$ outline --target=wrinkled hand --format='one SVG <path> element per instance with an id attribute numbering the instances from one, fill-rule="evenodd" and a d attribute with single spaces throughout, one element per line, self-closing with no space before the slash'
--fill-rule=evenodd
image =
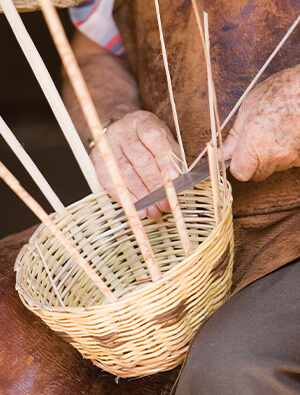
<path id="1" fill-rule="evenodd" d="M 225 159 L 232 158 L 230 170 L 234 177 L 242 182 L 252 179 L 256 181 L 264 180 L 274 172 L 300 166 L 300 64 L 290 69 L 277 73 L 260 84 L 249 93 L 241 107 L 233 127 L 224 144 L 224 151 Z"/>
<path id="2" fill-rule="evenodd" d="M 107 137 L 120 168 L 121 173 L 134 201 L 138 200 L 150 192 L 163 185 L 161 174 L 162 170 L 168 167 L 172 177 L 175 178 L 179 175 L 175 167 L 170 158 L 170 150 L 180 157 L 178 146 L 171 132 L 166 125 L 162 122 L 152 113 L 145 111 L 135 111 L 124 116 L 123 118 L 109 126 L 106 133 Z M 117 201 L 117 194 L 103 161 L 96 148 L 91 151 L 91 158 L 95 166 L 99 180 L 104 187 L 111 195 Z M 147 215 L 151 218 L 159 218 L 161 210 L 169 209 L 167 201 L 165 201 L 156 206 L 147 209 Z M 146 215 L 146 211 L 140 213 L 141 218 Z"/>

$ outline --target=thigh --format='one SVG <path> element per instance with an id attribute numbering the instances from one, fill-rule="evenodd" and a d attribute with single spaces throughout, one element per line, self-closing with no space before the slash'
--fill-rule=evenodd
<path id="1" fill-rule="evenodd" d="M 300 260 L 289 264 L 257 281 L 235 295 L 217 311 L 198 334 L 191 347 L 187 360 L 180 377 L 176 391 L 176 395 L 201 394 L 220 394 L 224 395 L 243 394 L 263 395 L 272 394 L 300 394 Z"/>

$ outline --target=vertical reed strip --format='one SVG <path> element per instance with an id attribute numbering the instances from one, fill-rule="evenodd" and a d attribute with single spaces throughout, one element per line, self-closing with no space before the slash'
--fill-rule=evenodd
<path id="1" fill-rule="evenodd" d="M 212 140 L 212 144 L 214 147 L 215 150 L 217 146 L 216 126 L 214 109 L 213 88 L 213 84 L 211 64 L 210 55 L 210 44 L 209 40 L 208 21 L 208 17 L 206 12 L 204 12 L 204 29 L 205 37 L 206 59 L 207 74 L 208 84 L 208 92 L 209 102 L 210 118 L 211 128 Z"/>
<path id="2" fill-rule="evenodd" d="M 95 141 L 95 143 L 101 154 L 108 171 L 117 191 L 120 200 L 126 214 L 131 227 L 146 263 L 151 277 L 154 282 L 161 278 L 161 273 L 144 228 L 135 208 L 128 190 L 121 175 L 119 168 L 109 144 L 103 131 L 103 128 L 96 109 L 73 52 L 67 38 L 57 13 L 50 0 L 40 0 L 43 14 L 63 63 L 81 107 L 86 120 Z"/>
<path id="3" fill-rule="evenodd" d="M 213 200 L 214 211 L 215 221 L 216 225 L 218 225 L 221 219 L 220 198 L 219 194 L 218 175 L 218 171 L 216 166 L 217 160 L 216 155 L 216 151 L 210 142 L 207 146 L 208 156 L 209 167 L 212 186 Z"/>
<path id="4" fill-rule="evenodd" d="M 259 71 L 249 85 L 245 91 L 227 117 L 222 124 L 218 132 L 221 132 L 225 127 L 228 123 L 238 108 L 242 103 L 246 96 L 253 87 L 277 53 L 294 30 L 299 22 L 300 20 L 300 15 L 299 15 L 282 39 L 271 54 Z"/>
<path id="5" fill-rule="evenodd" d="M 215 120 L 214 124 L 214 128 L 217 124 L 217 129 L 220 130 L 220 122 L 218 110 L 217 103 L 215 88 L 213 79 L 211 63 L 210 56 L 210 42 L 209 37 L 208 18 L 208 14 L 204 11 L 204 23 L 205 39 L 207 54 L 206 61 L 207 59 L 208 75 L 208 87 L 211 92 L 210 99 L 212 101 L 212 105 L 211 105 L 214 109 Z M 225 163 L 224 156 L 222 136 L 221 132 L 218 133 L 219 141 L 219 147 L 220 147 L 222 171 L 224 183 L 225 196 L 227 196 L 227 179 Z M 217 134 L 215 128 L 214 131 L 214 137 L 212 140 L 216 151 L 217 149 Z M 217 159 L 218 178 L 220 181 L 220 175 L 218 163 Z M 216 153 L 216 160 L 217 158 L 217 151 Z"/>
<path id="6" fill-rule="evenodd" d="M 33 179 L 44 195 L 50 204 L 57 213 L 61 215 L 66 212 L 66 209 L 60 200 L 42 174 L 35 164 L 14 135 L 5 122 L 1 116 L 0 118 L 0 133 L 15 154 Z"/>
<path id="7" fill-rule="evenodd" d="M 197 23 L 199 33 L 201 41 L 203 46 L 206 62 L 210 61 L 209 51 L 205 43 L 205 39 L 202 25 L 201 21 L 196 2 L 195 0 L 192 0 L 192 4 Z M 220 155 L 224 184 L 225 196 L 227 196 L 228 189 L 227 186 L 227 179 L 223 147 L 222 134 L 217 132 L 219 140 Z M 210 79 L 212 88 L 215 117 L 218 132 L 220 128 L 220 120 L 218 110 L 217 100 L 216 95 L 213 79 L 211 66 L 208 71 L 208 78 Z M 203 154 L 201 153 L 195 160 L 189 168 L 191 171 L 201 158 Z M 207 18 L 204 17 L 204 21 L 207 25 L 207 32 L 208 30 L 208 23 Z"/>
<path id="8" fill-rule="evenodd" d="M 191 242 L 189 237 L 184 219 L 182 213 L 177 196 L 172 179 L 171 178 L 168 169 L 165 169 L 162 173 L 162 175 L 165 187 L 166 193 L 175 221 L 179 234 L 185 253 L 187 257 L 193 254 L 193 250 Z"/>
<path id="9" fill-rule="evenodd" d="M 215 219 L 217 225 L 220 219 L 221 214 L 220 205 L 220 193 L 219 182 L 220 176 L 218 164 L 217 153 L 217 140 L 215 118 L 213 99 L 213 87 L 212 72 L 210 58 L 210 50 L 207 13 L 204 13 L 205 43 L 207 54 L 206 60 L 208 81 L 209 104 L 210 114 L 211 129 L 212 139 L 212 144 L 208 148 L 210 151 L 210 147 L 213 149 L 214 153 L 210 155 L 209 161 L 210 173 L 212 181 L 214 203 Z M 217 183 L 214 179 L 216 175 L 217 179 Z M 212 161 L 213 159 L 215 162 L 212 166 Z M 211 174 L 213 170 L 214 174 Z"/>
<path id="10" fill-rule="evenodd" d="M 7 168 L 0 161 L 0 176 L 3 180 L 44 224 L 49 230 L 61 243 L 93 282 L 101 291 L 110 302 L 115 302 L 117 299 L 103 281 L 80 254 L 72 244 L 55 224 L 35 199 L 21 186 L 19 182 Z"/>
<path id="11" fill-rule="evenodd" d="M 61 297 L 53 279 L 51 272 L 48 266 L 45 258 L 40 248 L 39 247 L 37 242 L 34 242 L 35 245 L 39 255 L 43 263 L 45 269 L 50 280 L 52 286 L 59 301 L 62 306 L 65 307 L 65 305 Z"/>
<path id="12" fill-rule="evenodd" d="M 85 178 L 92 192 L 97 193 L 103 191 L 96 174 L 95 169 L 81 141 L 61 98 L 41 57 L 25 27 L 14 5 L 12 0 L 0 0 L 0 4 L 20 46 L 32 69 L 37 79 L 62 130 L 71 148 Z"/>
<path id="13" fill-rule="evenodd" d="M 158 0 L 153 0 L 155 1 L 155 5 L 158 24 L 162 51 L 163 60 L 164 64 L 167 81 L 169 94 L 173 117 L 175 125 L 176 132 L 182 158 L 184 168 L 184 172 L 187 172 L 188 168 L 185 154 L 180 130 L 179 125 L 176 107 L 174 99 L 171 79 L 169 69 L 166 50 L 163 34 L 161 20 Z"/>

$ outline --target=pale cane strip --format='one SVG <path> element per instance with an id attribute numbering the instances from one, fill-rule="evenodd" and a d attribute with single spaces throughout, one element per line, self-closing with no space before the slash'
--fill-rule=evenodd
<path id="1" fill-rule="evenodd" d="M 25 27 L 19 14 L 18 13 L 12 0 L 0 0 L 1 5 L 5 15 L 24 54 L 27 59 L 46 98 L 71 148 L 85 178 L 92 192 L 97 193 L 104 191 L 98 180 L 95 169 L 82 143 L 69 115 L 50 75 L 39 53 Z"/>
<path id="2" fill-rule="evenodd" d="M 165 69 L 169 94 L 172 111 L 176 132 L 183 164 L 183 172 L 187 172 L 188 168 L 184 149 L 180 131 L 177 113 L 173 92 L 171 79 L 169 69 L 166 50 L 163 34 L 161 20 L 158 0 L 153 0 L 155 1 L 155 5 L 158 25 L 162 51 L 163 60 Z"/>
<path id="3" fill-rule="evenodd" d="M 21 186 L 19 182 L 7 168 L 0 161 L 0 176 L 3 180 L 44 224 L 55 237 L 57 238 L 87 275 L 101 291 L 110 302 L 115 302 L 117 299 L 103 281 L 80 254 L 72 244 L 55 224 L 44 210 L 34 198 Z"/>
<path id="4" fill-rule="evenodd" d="M 162 175 L 165 187 L 166 193 L 175 221 L 178 231 L 185 253 L 187 257 L 193 254 L 193 250 L 192 245 L 188 234 L 187 229 L 182 213 L 173 182 L 170 176 L 168 169 L 165 169 L 162 173 Z"/>
<path id="5" fill-rule="evenodd" d="M 161 273 L 144 228 L 132 201 L 130 194 L 125 184 L 110 146 L 103 131 L 103 128 L 96 109 L 82 74 L 67 38 L 60 20 L 56 11 L 50 0 L 40 0 L 42 11 L 56 46 L 79 102 L 88 125 L 90 129 L 96 145 L 100 152 L 109 174 L 118 194 L 121 203 L 146 263 L 153 282 L 161 279 Z"/>
<path id="6" fill-rule="evenodd" d="M 202 24 L 198 10 L 195 0 L 192 1 L 193 8 L 197 23 L 199 33 L 201 41 L 203 46 L 206 62 L 208 62 L 209 50 L 207 52 L 207 47 L 205 41 L 204 33 Z M 218 110 L 217 100 L 216 95 L 215 88 L 213 80 L 212 71 L 211 67 L 209 67 L 208 74 L 208 78 L 211 82 L 212 89 L 213 95 L 213 100 L 215 116 L 217 129 L 218 131 L 220 128 L 220 120 Z M 224 183 L 226 197 L 228 191 L 227 184 L 227 180 L 225 164 L 223 147 L 222 134 L 218 133 L 220 152 L 220 157 L 222 168 L 222 172 Z M 207 24 L 207 17 L 205 21 L 204 19 L 204 24 Z M 198 156 L 199 160 L 202 158 Z M 191 167 L 188 169 L 191 170 Z M 207 28 L 208 31 L 208 25 Z"/>
<path id="7" fill-rule="evenodd" d="M 219 191 L 218 176 L 218 172 L 216 164 L 217 163 L 216 152 L 215 148 L 213 147 L 211 143 L 210 142 L 207 146 L 208 156 L 209 168 L 212 186 L 213 200 L 214 214 L 216 225 L 218 225 L 221 219 L 220 198 Z"/>

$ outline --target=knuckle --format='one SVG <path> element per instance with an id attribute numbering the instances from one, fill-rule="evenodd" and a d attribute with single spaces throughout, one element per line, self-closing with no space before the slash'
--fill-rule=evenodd
<path id="1" fill-rule="evenodd" d="M 149 153 L 150 154 L 136 155 L 134 159 L 134 164 L 137 166 L 142 168 L 147 167 L 149 166 L 153 158 L 151 154 Z"/>
<path id="2" fill-rule="evenodd" d="M 112 148 L 116 144 L 120 144 L 120 136 L 121 138 L 124 132 L 123 129 L 124 126 L 122 121 L 119 121 L 120 123 L 113 124 L 109 126 L 105 134 Z"/>
<path id="3" fill-rule="evenodd" d="M 146 120 L 156 120 L 158 119 L 155 114 L 152 113 L 148 111 L 142 110 L 141 109 L 138 114 L 141 119 Z"/>
<path id="4" fill-rule="evenodd" d="M 144 110 L 140 110 L 132 114 L 132 118 L 138 127 L 145 124 L 146 123 L 153 121 L 156 117 L 155 115 L 149 112 Z"/>
<path id="5" fill-rule="evenodd" d="M 155 128 L 151 128 L 151 135 L 155 142 L 156 141 L 163 139 L 165 140 L 167 139 L 167 135 L 165 130 L 161 127 L 157 127 Z"/>
<path id="6" fill-rule="evenodd" d="M 121 173 L 124 178 L 124 179 L 131 180 L 135 175 L 135 171 L 133 167 L 129 164 L 127 163 L 122 166 L 121 167 Z"/>
<path id="7" fill-rule="evenodd" d="M 147 186 L 151 192 L 152 191 L 153 191 L 159 188 L 163 185 L 163 182 L 158 180 L 153 180 L 149 181 L 149 182 Z"/>
<path id="8" fill-rule="evenodd" d="M 166 133 L 159 125 L 151 123 L 141 131 L 140 137 L 142 141 L 148 145 L 153 145 L 157 146 L 159 144 L 163 145 L 161 147 L 165 146 L 165 142 L 167 142 L 167 137 Z"/>
<path id="9" fill-rule="evenodd" d="M 156 154 L 155 158 L 157 163 L 161 165 L 171 163 L 171 157 L 169 152 L 171 151 L 168 148 L 167 150 L 163 149 Z"/>

